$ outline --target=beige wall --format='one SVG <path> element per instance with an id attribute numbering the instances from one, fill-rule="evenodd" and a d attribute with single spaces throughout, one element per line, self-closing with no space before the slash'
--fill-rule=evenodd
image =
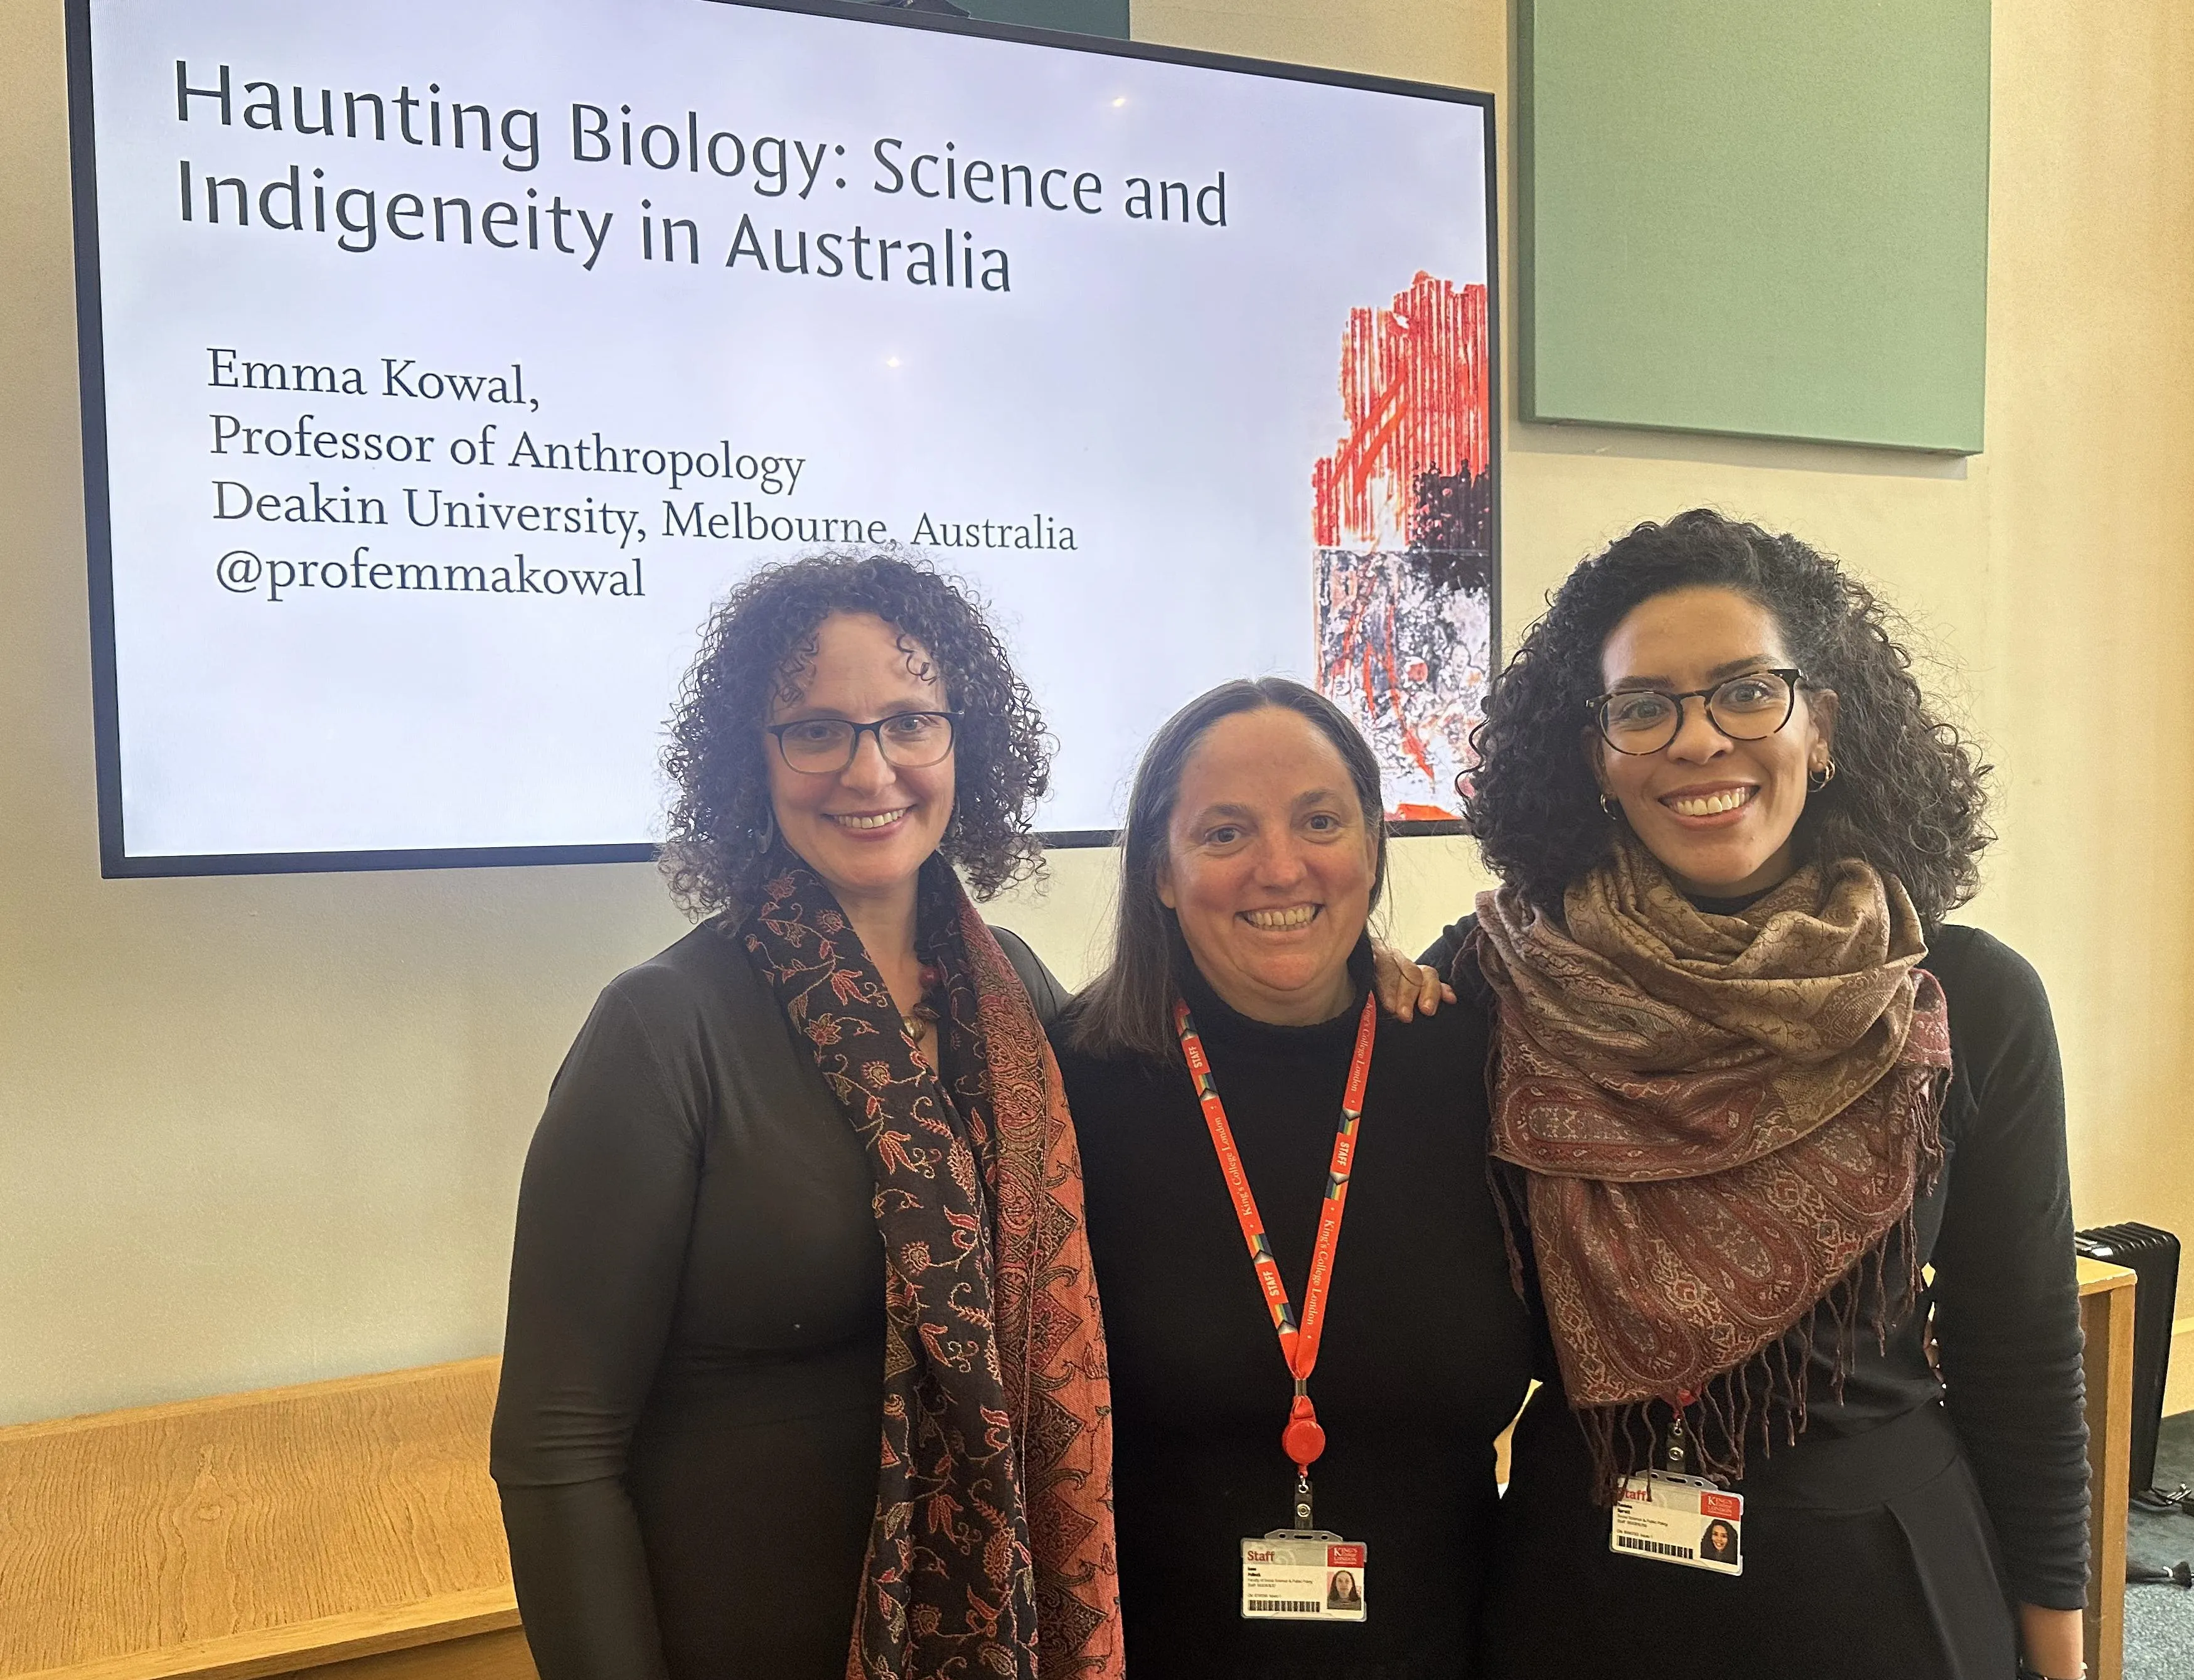
<path id="1" fill-rule="evenodd" d="M 106 883 L 97 877 L 59 0 L 0 0 L 0 1421 L 455 1357 L 496 1345 L 515 1173 L 548 1077 L 600 981 L 679 931 L 649 869 L 634 867 Z M 2135 1217 L 2194 1234 L 2194 1132 L 2180 1118 L 2189 1063 L 2180 1033 L 2194 975 L 2194 886 L 2183 844 L 2194 809 L 2194 137 L 2183 116 L 2194 72 L 2194 16 L 2180 0 L 1999 0 L 1996 43 L 1987 453 L 1964 463 L 1859 450 L 1514 426 L 1504 449 L 1505 592 L 1515 627 L 1577 556 L 1633 521 L 1704 500 L 1804 533 L 1881 581 L 1964 674 L 1950 679 L 1999 764 L 2001 846 L 1972 914 L 2035 960 L 2056 998 L 2070 1079 L 2077 1211 L 2082 1224 Z M 1508 9 L 1497 0 L 1135 0 L 1146 38 L 1496 89 L 1508 95 Z M 1060 857 L 1048 893 L 1002 910 L 1071 978 L 1083 972 L 1108 892 L 1108 854 Z M 1393 926 L 1407 943 L 1464 908 L 1480 880 L 1466 844 L 1416 840 L 1399 848 Z M 2194 1347 L 2181 1348 L 2182 1394 L 2194 1406 Z"/>

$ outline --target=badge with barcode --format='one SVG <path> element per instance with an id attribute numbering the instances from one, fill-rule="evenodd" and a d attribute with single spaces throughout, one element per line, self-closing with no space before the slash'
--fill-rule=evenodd
<path id="1" fill-rule="evenodd" d="M 1736 1575 L 1743 1574 L 1743 1497 L 1699 1478 L 1651 1472 L 1627 1478 L 1611 1516 L 1610 1550 L 1624 1556 Z"/>
<path id="2" fill-rule="evenodd" d="M 1242 1540 L 1242 1616 L 1246 1619 L 1362 1621 L 1366 1618 L 1365 1567 L 1368 1547 L 1321 1531 L 1278 1531 L 1265 1537 Z"/>

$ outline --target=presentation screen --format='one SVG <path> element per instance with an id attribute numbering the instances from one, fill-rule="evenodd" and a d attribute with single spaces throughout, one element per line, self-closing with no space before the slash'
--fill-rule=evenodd
<path id="1" fill-rule="evenodd" d="M 1447 821 L 1494 651 L 1497 574 L 1490 97 L 1472 93 L 849 5 L 640 0 L 72 0 L 72 110 L 104 868 L 118 875 L 645 857 L 666 800 L 658 760 L 679 680 L 713 605 L 755 568 L 807 553 L 895 545 L 966 581 L 986 602 L 1058 744 L 1044 829 L 1063 841 L 1108 839 L 1140 745 L 1172 709 L 1222 679 L 1279 673 L 1315 684 L 1351 712 L 1380 752 L 1397 821 Z"/>

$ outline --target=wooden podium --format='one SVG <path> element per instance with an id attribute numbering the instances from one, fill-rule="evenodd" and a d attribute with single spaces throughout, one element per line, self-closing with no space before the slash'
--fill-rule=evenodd
<path id="1" fill-rule="evenodd" d="M 313 1669 L 324 1680 L 535 1680 L 515 1604 L 486 1445 L 500 1361 L 492 1359 L 0 1429 L 0 1677 L 78 1680 L 248 1680 Z"/>

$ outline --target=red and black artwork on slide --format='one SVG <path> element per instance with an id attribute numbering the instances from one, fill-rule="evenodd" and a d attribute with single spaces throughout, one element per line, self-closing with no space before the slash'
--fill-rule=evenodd
<path id="1" fill-rule="evenodd" d="M 1470 763 L 1467 735 L 1479 718 L 1492 653 L 1493 499 L 1487 300 L 1483 284 L 1455 285 L 1422 272 L 1387 307 L 1353 308 L 1343 336 L 1338 385 L 1347 430 L 1335 450 L 1312 467 L 1318 686 L 1363 728 L 1383 765 L 1389 816 L 1402 820 L 1448 820 L 1460 815 L 1454 777 Z"/>

